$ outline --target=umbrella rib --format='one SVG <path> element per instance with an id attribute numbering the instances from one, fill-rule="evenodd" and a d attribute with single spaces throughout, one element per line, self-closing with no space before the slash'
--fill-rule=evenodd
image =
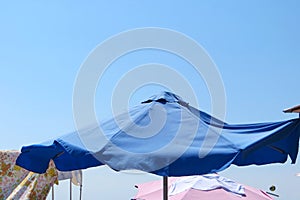
<path id="1" fill-rule="evenodd" d="M 65 153 L 63 151 L 59 153 L 54 156 L 53 159 L 55 159 L 62 155 L 63 154 Z"/>
<path id="2" fill-rule="evenodd" d="M 268 147 L 272 148 L 270 149 L 274 149 L 274 150 L 279 152 L 283 154 L 287 154 L 283 149 L 276 147 L 272 145 L 268 145 Z"/>

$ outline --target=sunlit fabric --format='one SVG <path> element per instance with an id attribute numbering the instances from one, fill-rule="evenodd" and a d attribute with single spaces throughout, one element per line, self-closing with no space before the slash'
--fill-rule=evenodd
<path id="1" fill-rule="evenodd" d="M 139 105 L 130 109 L 128 113 L 124 113 L 102 123 L 63 136 L 45 143 L 22 147 L 22 152 L 17 160 L 17 164 L 29 170 L 40 173 L 45 172 L 51 159 L 55 162 L 56 167 L 62 171 L 68 171 L 103 165 L 107 165 L 116 171 L 131 169 L 140 170 L 164 176 L 200 175 L 224 170 L 232 164 L 240 166 L 255 164 L 260 165 L 272 163 L 284 163 L 289 156 L 294 164 L 297 156 L 300 130 L 300 119 L 294 119 L 278 122 L 234 125 L 225 123 L 213 117 L 190 106 L 177 95 L 167 92 L 163 93 L 152 97 Z"/>

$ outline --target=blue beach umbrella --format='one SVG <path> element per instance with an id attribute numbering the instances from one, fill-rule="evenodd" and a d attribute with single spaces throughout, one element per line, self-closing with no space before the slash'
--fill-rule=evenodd
<path id="1" fill-rule="evenodd" d="M 126 112 L 104 122 L 63 136 L 49 142 L 22 147 L 21 153 L 17 160 L 17 164 L 31 171 L 41 173 L 45 172 L 51 159 L 55 162 L 57 169 L 64 171 L 83 169 L 103 165 L 107 165 L 116 171 L 132 169 L 140 170 L 166 177 L 171 176 L 199 175 L 221 171 L 232 165 L 242 166 L 254 164 L 261 165 L 272 163 L 284 163 L 289 156 L 294 164 L 297 158 L 300 130 L 300 118 L 277 122 L 233 125 L 228 124 L 192 107 L 176 94 L 165 92 L 150 98 Z"/>

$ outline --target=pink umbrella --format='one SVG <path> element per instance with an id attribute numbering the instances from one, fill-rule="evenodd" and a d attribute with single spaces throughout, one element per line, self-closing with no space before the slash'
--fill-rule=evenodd
<path id="1" fill-rule="evenodd" d="M 169 200 L 232 200 L 273 200 L 270 196 L 264 192 L 258 189 L 253 188 L 249 186 L 239 184 L 234 182 L 229 179 L 220 176 L 216 174 L 211 174 L 207 175 L 199 176 L 175 177 L 169 177 Z M 132 200 L 156 200 L 163 199 L 162 192 L 163 186 L 161 181 L 155 181 L 136 185 L 138 189 L 138 193 Z"/>

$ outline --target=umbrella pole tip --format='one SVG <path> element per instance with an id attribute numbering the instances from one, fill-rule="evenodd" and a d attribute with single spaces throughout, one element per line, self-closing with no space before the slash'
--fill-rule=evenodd
<path id="1" fill-rule="evenodd" d="M 299 113 L 299 117 L 300 115 L 300 105 L 299 105 L 289 108 L 283 110 L 284 113 Z"/>

